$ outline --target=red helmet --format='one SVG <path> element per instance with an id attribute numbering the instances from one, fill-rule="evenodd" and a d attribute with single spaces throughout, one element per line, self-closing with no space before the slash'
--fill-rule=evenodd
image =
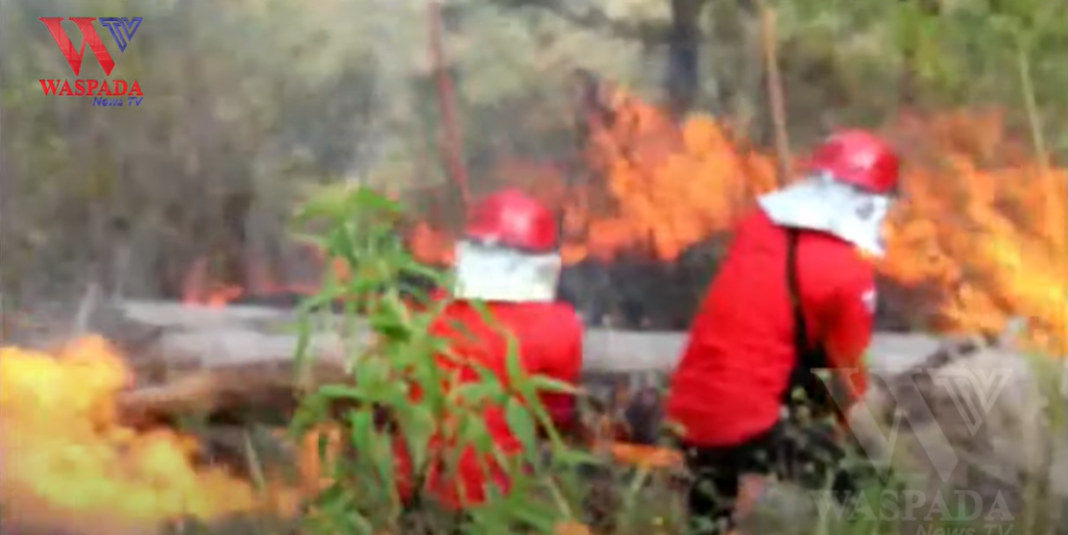
<path id="1" fill-rule="evenodd" d="M 465 237 L 473 240 L 496 243 L 503 246 L 537 252 L 555 250 L 557 243 L 557 224 L 552 212 L 530 197 L 516 189 L 507 189 L 489 196 L 476 205 L 471 211 L 465 231 Z"/>
<path id="2" fill-rule="evenodd" d="M 862 189 L 873 193 L 884 194 L 892 193 L 896 189 L 899 171 L 899 160 L 890 145 L 870 132 L 862 130 L 846 130 L 834 134 L 822 145 L 815 150 L 809 161 L 810 171 L 829 173 L 835 180 L 854 185 Z"/>

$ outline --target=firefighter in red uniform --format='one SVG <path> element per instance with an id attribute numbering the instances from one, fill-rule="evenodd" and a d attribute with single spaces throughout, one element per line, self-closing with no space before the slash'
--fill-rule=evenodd
<path id="1" fill-rule="evenodd" d="M 448 304 L 431 328 L 434 334 L 448 340 L 455 356 L 488 368 L 503 380 L 507 378 L 508 334 L 513 335 L 521 363 L 527 373 L 547 376 L 560 381 L 576 383 L 580 371 L 582 347 L 582 326 L 576 311 L 569 305 L 555 300 L 562 263 L 557 248 L 558 237 L 557 224 L 552 213 L 533 199 L 516 190 L 505 190 L 488 197 L 472 209 L 463 239 L 456 246 L 455 263 L 456 285 L 452 293 L 456 300 Z M 460 509 L 485 501 L 485 484 L 495 484 L 502 492 L 508 489 L 507 476 L 492 460 L 484 459 L 491 473 L 485 473 L 472 448 L 462 455 L 454 479 L 432 468 L 427 475 L 427 489 L 447 506 Z M 483 412 L 484 422 L 498 449 L 506 455 L 519 453 L 521 445 L 508 428 L 502 408 L 494 407 Z M 571 424 L 574 416 L 574 399 L 568 395 L 544 393 L 542 400 L 555 423 L 562 426 Z M 480 380 L 477 370 L 442 358 L 440 365 L 458 373 L 460 382 Z M 493 325 L 487 323 L 472 301 L 484 302 Z"/>
<path id="2" fill-rule="evenodd" d="M 867 385 L 862 360 L 871 336 L 875 303 L 874 270 L 866 255 L 881 256 L 881 226 L 893 198 L 898 179 L 899 160 L 887 144 L 867 131 L 851 130 L 834 134 L 810 156 L 807 179 L 759 198 L 759 208 L 741 222 L 730 249 L 692 325 L 687 347 L 673 376 L 666 406 L 669 418 L 681 429 L 680 438 L 694 482 L 689 498 L 694 533 L 718 533 L 733 526 L 734 502 L 739 496 L 741 475 L 772 473 L 796 460 L 800 448 L 788 446 L 787 432 L 799 405 L 822 415 L 825 408 L 840 414 L 863 394 Z M 836 370 L 828 384 L 812 371 L 821 368 Z M 836 490 L 845 490 L 846 481 L 836 481 Z"/>

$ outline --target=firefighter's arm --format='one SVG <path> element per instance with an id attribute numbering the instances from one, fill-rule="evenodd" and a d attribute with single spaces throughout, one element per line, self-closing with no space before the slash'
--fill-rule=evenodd
<path id="1" fill-rule="evenodd" d="M 582 328 L 576 319 L 573 324 L 569 322 L 561 326 L 555 334 L 554 349 L 549 352 L 552 356 L 545 361 L 546 366 L 542 368 L 537 372 L 555 380 L 577 386 L 581 370 L 583 342 Z M 577 409 L 575 396 L 570 393 L 544 392 L 541 397 L 551 418 L 558 428 L 568 428 L 575 424 L 576 413 Z"/>
<path id="2" fill-rule="evenodd" d="M 547 375 L 552 378 L 573 385 L 577 385 L 579 381 L 579 376 L 582 371 L 582 330 L 576 330 L 574 334 L 567 336 L 567 342 Z M 544 394 L 553 422 L 560 427 L 569 427 L 575 424 L 577 399 L 574 394 L 553 392 Z"/>
<path id="3" fill-rule="evenodd" d="M 838 383 L 846 389 L 847 399 L 839 401 L 843 409 L 862 398 L 867 389 L 867 372 L 864 362 L 864 354 L 870 344 L 874 321 L 875 288 L 871 277 L 860 277 L 837 293 L 834 305 L 831 309 L 829 325 L 825 340 L 828 360 L 838 379 Z"/>

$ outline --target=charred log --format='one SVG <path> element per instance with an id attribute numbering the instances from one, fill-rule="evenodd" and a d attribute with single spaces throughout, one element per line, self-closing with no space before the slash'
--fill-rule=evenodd
<path id="1" fill-rule="evenodd" d="M 641 255 L 632 254 L 607 262 L 590 259 L 566 268 L 561 277 L 560 298 L 576 307 L 588 325 L 630 329 L 683 330 L 687 328 L 700 303 L 707 285 L 726 252 L 729 236 L 720 235 L 690 247 L 674 262 L 665 262 Z"/>

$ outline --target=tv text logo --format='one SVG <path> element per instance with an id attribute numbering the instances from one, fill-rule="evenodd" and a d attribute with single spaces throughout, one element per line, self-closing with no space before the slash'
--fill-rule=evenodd
<path id="1" fill-rule="evenodd" d="M 93 97 L 93 106 L 119 107 L 128 106 L 138 106 L 144 99 L 138 80 L 129 81 L 110 77 L 116 63 L 93 23 L 98 22 L 107 29 L 120 53 L 124 52 L 136 33 L 142 21 L 143 17 L 68 17 L 43 17 L 38 18 L 47 29 L 76 78 L 72 80 L 62 79 L 39 79 L 44 96 L 65 97 Z M 106 78 L 100 79 L 80 78 L 85 52 L 87 47 L 99 64 Z M 71 21 L 81 35 L 81 44 L 77 49 L 63 26 L 63 21 Z"/>

